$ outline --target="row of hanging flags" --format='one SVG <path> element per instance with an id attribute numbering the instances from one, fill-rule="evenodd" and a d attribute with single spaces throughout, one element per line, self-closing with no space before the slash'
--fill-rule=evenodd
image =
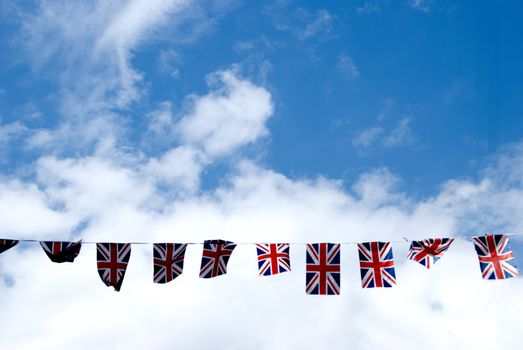
<path id="1" fill-rule="evenodd" d="M 313 295 L 340 295 L 340 255 L 341 245 L 334 243 L 315 243 L 306 245 L 306 293 Z M 396 277 L 391 242 L 367 242 L 358 244 L 362 288 L 386 288 L 396 286 Z M 495 280 L 511 278 L 519 274 L 513 261 L 514 257 L 509 247 L 509 235 L 485 235 L 472 238 L 476 250 L 483 279 Z M 112 286 L 116 291 L 120 290 L 131 255 L 131 243 L 97 243 L 97 266 L 100 277 L 106 286 Z M 182 274 L 187 243 L 153 243 L 154 283 L 164 284 L 172 281 Z M 222 240 L 206 240 L 203 244 L 200 278 L 212 278 L 226 274 L 228 262 L 237 244 Z M 259 276 L 269 276 L 291 271 L 291 266 L 289 253 L 290 243 L 256 243 Z M 435 238 L 411 242 L 407 258 L 419 263 L 429 269 L 441 258 L 453 242 L 455 238 Z M 51 261 L 56 263 L 73 262 L 80 253 L 82 242 L 40 241 L 40 245 Z M 20 240 L 0 239 L 0 254 L 16 246 Z"/>

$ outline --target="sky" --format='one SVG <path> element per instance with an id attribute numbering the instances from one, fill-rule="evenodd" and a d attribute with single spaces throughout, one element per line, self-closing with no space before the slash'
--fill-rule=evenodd
<path id="1" fill-rule="evenodd" d="M 18 3 L 0 1 L 0 238 L 105 242 L 196 242 L 216 238 L 242 242 L 359 242 L 523 232 L 523 40 L 523 3 L 516 1 L 371 0 L 365 1 L 206 1 L 186 0 L 26 1 Z M 105 287 L 97 274 L 95 246 L 86 244 L 73 264 L 52 264 L 37 244 L 26 242 L 0 255 L 0 349 L 83 349 L 200 348 L 239 349 L 369 348 L 484 349 L 520 346 L 523 280 L 483 281 L 472 242 L 459 238 L 431 271 L 405 258 L 409 244 L 393 243 L 398 285 L 390 289 L 361 290 L 356 245 L 341 246 L 341 296 L 306 296 L 305 291 L 305 245 L 291 245 L 291 272 L 271 277 L 258 277 L 254 245 L 240 245 L 233 253 L 226 276 L 208 280 L 198 279 L 202 246 L 189 245 L 182 275 L 167 285 L 152 284 L 152 246 L 134 245 L 121 292 Z M 523 253 L 523 240 L 517 235 L 510 237 L 516 258 Z"/>

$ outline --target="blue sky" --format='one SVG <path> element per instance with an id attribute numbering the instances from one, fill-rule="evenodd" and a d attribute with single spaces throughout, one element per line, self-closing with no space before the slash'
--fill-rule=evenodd
<path id="1" fill-rule="evenodd" d="M 206 91 L 205 75 L 236 63 L 254 81 L 265 86 L 273 95 L 275 112 L 268 125 L 272 134 L 264 143 L 262 159 L 268 166 L 292 177 L 310 177 L 318 174 L 351 182 L 368 169 L 383 166 L 400 175 L 408 193 L 430 195 L 448 178 L 475 177 L 487 158 L 505 145 L 520 140 L 523 120 L 521 56 L 523 45 L 518 39 L 522 29 L 521 3 L 507 0 L 501 6 L 487 2 L 423 2 L 417 7 L 408 2 L 333 2 L 328 4 L 280 1 L 272 3 L 252 3 L 232 2 L 222 8 L 216 4 L 200 10 L 217 17 L 202 27 L 189 23 L 191 17 L 181 20 L 179 27 L 189 27 L 174 34 L 167 28 L 154 34 L 151 42 L 132 51 L 131 63 L 145 78 L 139 83 L 147 95 L 125 107 L 130 129 L 142 127 L 145 114 L 163 101 L 171 99 L 174 111 L 181 110 L 184 96 L 191 93 L 201 94 Z M 4 124 L 22 120 L 28 128 L 56 126 L 60 119 L 60 103 L 57 98 L 59 65 L 34 65 L 27 61 L 29 53 L 14 39 L 20 32 L 14 21 L 6 18 L 0 30 L 4 50 L 0 57 L 2 94 L 0 98 L 0 114 Z M 13 146 L 3 163 L 8 169 L 32 155 Z M 212 183 L 224 170 L 218 167 L 205 178 Z M 64 63 L 65 58 L 55 53 L 51 60 Z"/>
<path id="2" fill-rule="evenodd" d="M 349 244 L 342 246 L 342 295 L 338 298 L 315 298 L 304 295 L 305 246 L 291 246 L 292 273 L 267 280 L 257 277 L 254 246 L 239 245 L 230 261 L 227 276 L 207 281 L 197 279 L 202 247 L 189 245 L 183 276 L 166 286 L 153 285 L 150 245 L 135 245 L 121 294 L 104 288 L 95 269 L 95 247 L 86 243 L 74 264 L 51 264 L 38 246 L 28 242 L 0 256 L 0 302 L 1 348 L 18 349 L 166 348 L 175 342 L 179 348 L 298 349 L 316 347 L 368 349 L 372 348 L 483 349 L 519 347 L 523 283 L 521 278 L 490 283 L 482 280 L 472 242 L 459 238 L 431 271 L 405 259 L 409 245 L 399 241 L 457 234 L 523 232 L 523 41 L 523 3 L 516 1 L 446 1 L 438 0 L 301 2 L 297 1 L 97 0 L 74 2 L 55 0 L 27 1 L 20 4 L 0 1 L 0 237 L 41 240 L 82 239 L 93 242 L 198 242 L 215 237 L 240 242 L 337 242 L 392 241 L 399 285 L 389 290 L 361 290 L 356 247 Z M 489 318 L 489 338 L 476 336 Z M 520 238 L 511 239 L 516 254 L 523 254 Z M 220 322 L 209 316 L 210 309 Z"/>

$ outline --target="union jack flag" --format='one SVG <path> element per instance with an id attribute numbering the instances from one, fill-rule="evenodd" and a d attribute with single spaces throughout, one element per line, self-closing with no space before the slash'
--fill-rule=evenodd
<path id="1" fill-rule="evenodd" d="M 187 244 L 161 243 L 153 244 L 153 252 L 154 274 L 153 279 L 154 283 L 159 283 L 161 284 L 170 282 L 183 273 L 184 256 L 186 251 Z"/>
<path id="2" fill-rule="evenodd" d="M 75 242 L 53 241 L 41 241 L 40 244 L 46 254 L 52 262 L 58 263 L 69 262 L 73 262 L 75 258 L 79 255 L 81 248 L 81 241 Z"/>
<path id="3" fill-rule="evenodd" d="M 131 254 L 131 244 L 121 243 L 97 243 L 97 262 L 98 272 L 102 280 L 108 287 L 113 286 L 116 291 L 120 291 L 121 285 L 122 285 L 126 270 Z"/>
<path id="4" fill-rule="evenodd" d="M 326 243 L 316 243 L 314 244 L 307 244 L 306 257 L 306 293 L 310 295 L 340 295 L 340 244 Z"/>
<path id="5" fill-rule="evenodd" d="M 203 250 L 200 274 L 200 278 L 211 278 L 226 274 L 227 272 L 227 264 L 236 244 L 232 242 L 221 240 L 205 240 L 203 246 Z"/>
<path id="6" fill-rule="evenodd" d="M 2 253 L 15 246 L 20 242 L 18 240 L 0 239 L 0 253 Z"/>
<path id="7" fill-rule="evenodd" d="M 393 256 L 392 248 L 390 242 L 367 242 L 358 244 L 360 264 L 360 270 L 362 282 L 362 288 L 391 287 L 395 285 L 396 281 Z"/>
<path id="8" fill-rule="evenodd" d="M 434 239 L 426 239 L 419 241 L 414 241 L 411 243 L 409 252 L 407 256 L 408 259 L 415 261 L 426 267 L 428 270 L 433 265 L 441 258 L 452 243 L 453 243 L 454 239 L 450 238 L 436 238 Z"/>
<path id="9" fill-rule="evenodd" d="M 261 243 L 263 244 L 256 244 L 258 260 L 259 275 L 267 276 L 285 272 L 291 271 L 289 252 L 289 244 L 281 243 L 277 244 L 273 243 L 269 244 Z"/>
<path id="10" fill-rule="evenodd" d="M 518 275 L 518 271 L 514 263 L 509 262 L 515 258 L 509 246 L 509 237 L 506 235 L 488 235 L 472 237 L 473 239 L 478 257 L 483 279 L 488 279 L 492 280 L 499 279 L 507 279 Z"/>

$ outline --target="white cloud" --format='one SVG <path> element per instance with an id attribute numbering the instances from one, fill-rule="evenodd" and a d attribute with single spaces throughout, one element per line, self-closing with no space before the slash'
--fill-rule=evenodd
<path id="1" fill-rule="evenodd" d="M 183 139 L 187 143 L 202 147 L 205 153 L 211 156 L 217 156 L 229 153 L 241 146 L 254 142 L 259 138 L 268 134 L 266 123 L 273 113 L 273 107 L 270 94 L 267 90 L 255 85 L 249 81 L 240 79 L 233 70 L 226 70 L 212 74 L 209 78 L 210 83 L 218 87 L 205 96 L 194 96 L 191 101 L 189 113 L 183 117 L 177 125 L 177 129 Z"/>
<path id="2" fill-rule="evenodd" d="M 206 348 L 210 346 L 267 349 L 282 346 L 288 349 L 311 347 L 345 348 L 348 343 L 356 349 L 383 347 L 436 349 L 457 346 L 464 348 L 516 347 L 519 343 L 517 329 L 523 284 L 520 278 L 501 282 L 482 281 L 472 243 L 458 240 L 430 272 L 404 258 L 408 245 L 399 243 L 393 245 L 399 286 L 388 290 L 361 290 L 355 246 L 345 245 L 342 250 L 342 295 L 338 297 L 309 297 L 304 292 L 304 246 L 298 245 L 291 247 L 293 272 L 272 278 L 257 277 L 255 253 L 253 246 L 239 246 L 231 257 L 228 276 L 206 281 L 197 277 L 202 246 L 189 246 L 184 274 L 168 286 L 153 285 L 150 246 L 134 246 L 122 291 L 115 293 L 103 285 L 96 272 L 94 246 L 85 245 L 75 264 L 51 264 L 38 246 L 30 249 L 15 248 L 2 254 L 0 269 L 11 280 L 9 288 L 0 284 L 3 332 L 0 346 L 14 350 L 37 346 L 42 349 L 73 347 L 78 349 L 164 347 L 174 344 L 182 348 Z M 22 235 L 62 230 L 71 225 L 64 218 L 80 219 L 84 212 L 90 215 L 90 223 L 82 235 L 87 240 L 138 240 L 199 241 L 212 236 L 243 242 L 260 241 L 328 241 L 397 240 L 404 236 L 415 238 L 456 233 L 477 234 L 494 227 L 498 233 L 523 228 L 523 220 L 513 213 L 523 210 L 523 185 L 519 177 L 522 145 L 518 145 L 499 156 L 477 181 L 451 180 L 433 197 L 418 199 L 399 191 L 398 178 L 385 169 L 363 174 L 354 186 L 355 197 L 344 191 L 341 183 L 323 178 L 294 180 L 249 162 L 242 163 L 226 183 L 205 194 L 167 200 L 160 189 L 155 190 L 141 175 L 141 170 L 96 159 L 68 160 L 45 159 L 38 163 L 40 185 L 7 185 L 18 189 L 7 197 L 4 187 L 0 188 L 3 221 L 27 226 L 16 230 Z M 36 221 L 11 218 L 14 200 L 28 201 L 20 207 L 37 205 Z M 492 321 L 491 338 L 477 338 L 477 330 L 486 318 Z M 60 213 L 48 207 L 49 202 L 62 204 Z M 220 315 L 220 322 L 208 317 L 210 312 Z M 270 335 L 258 332 L 262 326 Z M 34 314 L 34 305 L 39 305 L 39 312 Z M 319 324 L 309 319 L 322 319 Z M 61 332 L 61 337 L 49 336 Z"/>
<path id="3" fill-rule="evenodd" d="M 148 128 L 151 132 L 157 136 L 171 136 L 172 132 L 173 123 L 174 123 L 172 112 L 172 103 L 169 101 L 165 101 L 160 104 L 156 110 L 149 113 L 148 114 L 149 119 Z"/>
<path id="4" fill-rule="evenodd" d="M 10 141 L 13 137 L 16 137 L 26 132 L 27 128 L 22 123 L 18 122 L 12 122 L 14 123 L 4 124 L 0 124 L 0 144 L 4 145 Z"/>
<path id="5" fill-rule="evenodd" d="M 12 142 L 23 136 L 28 133 L 28 128 L 23 124 L 19 122 L 15 122 L 7 124 L 0 124 L 0 160 L 8 154 L 12 149 Z"/>
<path id="6" fill-rule="evenodd" d="M 167 152 L 159 158 L 151 158 L 146 165 L 144 170 L 145 174 L 153 177 L 156 181 L 168 184 L 170 188 L 174 190 L 195 191 L 199 188 L 200 182 L 200 174 L 204 166 L 207 162 L 205 157 L 202 152 L 189 147 L 180 146 Z"/>
<path id="7" fill-rule="evenodd" d="M 339 71 L 348 77 L 352 79 L 358 78 L 360 74 L 358 69 L 354 63 L 352 58 L 348 55 L 347 54 L 343 54 L 338 57 L 336 67 Z"/>
<path id="8" fill-rule="evenodd" d="M 1 234 L 7 236 L 23 236 L 29 238 L 34 238 L 47 237 L 51 235 L 58 237 L 62 236 L 66 237 L 73 226 L 75 218 L 64 215 L 54 208 L 53 203 L 50 202 L 45 193 L 39 190 L 36 184 L 24 183 L 19 180 L 11 180 L 3 179 L 0 183 L 0 219 L 2 223 L 0 230 Z"/>
<path id="9" fill-rule="evenodd" d="M 144 74 L 132 66 L 131 61 L 140 44 L 146 40 L 150 41 L 160 39 L 173 40 L 175 31 L 185 23 L 186 36 L 197 37 L 198 25 L 206 26 L 205 13 L 192 6 L 193 2 L 182 0 L 155 1 L 134 0 L 127 2 L 119 0 L 105 1 L 91 1 L 75 4 L 65 1 L 40 1 L 33 12 L 21 14 L 22 28 L 18 42 L 27 50 L 28 59 L 36 71 L 57 80 L 60 87 L 57 99 L 62 120 L 56 128 L 36 131 L 28 142 L 32 146 L 54 149 L 79 150 L 97 147 L 96 143 L 114 143 L 126 130 L 128 119 L 125 113 L 132 104 L 141 100 L 146 91 L 142 83 Z M 186 24 L 188 20 L 196 16 L 199 20 Z M 85 128 L 94 132 L 84 132 Z M 177 74 L 173 69 L 172 74 Z"/>

